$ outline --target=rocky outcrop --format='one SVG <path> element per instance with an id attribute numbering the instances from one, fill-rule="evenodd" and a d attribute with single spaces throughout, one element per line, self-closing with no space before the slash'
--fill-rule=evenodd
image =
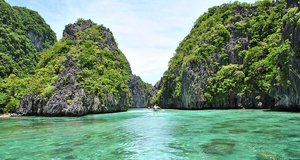
<path id="1" fill-rule="evenodd" d="M 56 36 L 54 31 L 50 27 L 38 13 L 24 7 L 13 7 L 11 6 L 3 0 L 0 0 L 0 47 L 0 54 L 1 58 L 0 63 L 0 76 L 2 79 L 7 78 L 10 74 L 14 74 L 18 76 L 32 74 L 37 62 L 40 53 L 43 49 L 47 48 L 52 45 L 56 42 Z"/>
<path id="2" fill-rule="evenodd" d="M 57 41 L 55 33 L 39 14 L 32 10 L 22 7 L 11 6 L 3 0 L 0 0 L 0 70 L 0 80 L 1 78 L 0 87 L 0 113 L 5 112 L 15 112 L 18 106 L 20 97 L 22 96 L 27 87 L 26 85 L 22 86 L 21 83 L 14 81 L 17 79 L 29 78 L 33 74 L 42 51 L 52 45 Z M 8 77 L 14 77 L 11 81 Z M 9 83 L 15 85 L 8 85 Z M 12 88 L 18 88 L 17 90 Z M 12 93 L 11 90 L 15 90 Z"/>
<path id="3" fill-rule="evenodd" d="M 86 95 L 84 89 L 82 89 L 79 85 L 76 80 L 77 75 L 80 70 L 76 63 L 72 59 L 70 56 L 64 64 L 65 69 L 59 76 L 56 82 L 55 86 L 55 90 L 53 94 L 49 99 L 47 103 L 47 104 L 42 107 L 42 113 L 43 115 L 52 116 L 59 115 L 57 116 L 71 115 L 69 116 L 76 115 L 82 115 L 86 114 L 88 111 L 87 105 L 86 107 L 84 103 L 86 100 Z"/>
<path id="4" fill-rule="evenodd" d="M 63 37 L 73 40 L 79 39 L 78 38 L 78 34 L 82 31 L 91 27 L 92 27 L 93 23 L 91 20 L 89 20 L 85 21 L 80 19 L 78 23 L 70 24 L 66 25 L 66 26 L 63 32 Z"/>
<path id="5" fill-rule="evenodd" d="M 300 77 L 299 70 L 300 68 L 291 68 L 288 73 L 289 79 L 291 83 L 291 85 L 287 87 L 275 87 L 273 88 L 271 93 L 273 98 L 275 98 L 276 102 L 274 106 L 271 108 L 278 110 L 298 111 L 300 111 Z M 292 60 L 295 62 L 300 63 L 300 60 Z"/>
<path id="6" fill-rule="evenodd" d="M 94 24 L 91 20 L 87 20 L 79 19 L 77 23 L 71 24 L 66 25 L 65 29 L 63 32 L 63 37 L 65 37 L 72 40 L 78 39 L 79 33 L 93 26 Z M 111 51 L 114 52 L 118 51 L 118 48 L 115 42 L 114 36 L 110 30 L 102 25 L 99 25 L 100 29 L 102 32 L 101 38 L 100 42 L 97 43 L 101 49 L 106 48 L 107 48 Z M 86 37 L 84 36 L 81 38 L 85 39 Z"/>
<path id="7" fill-rule="evenodd" d="M 85 61 L 78 57 L 85 58 L 87 53 L 80 54 L 78 49 L 75 47 L 81 47 L 70 42 L 69 44 L 64 43 L 64 39 L 62 40 L 61 45 L 69 45 L 64 48 L 73 48 L 73 50 L 77 50 L 77 52 L 68 52 L 68 49 L 59 52 L 67 51 L 67 53 L 53 53 L 52 57 L 57 56 L 64 56 L 66 60 L 62 64 L 63 71 L 60 74 L 57 70 L 58 77 L 54 85 L 54 91 L 49 97 L 41 98 L 37 95 L 32 95 L 32 93 L 23 97 L 19 108 L 17 112 L 22 115 L 55 116 L 82 116 L 87 114 L 91 114 L 115 112 L 126 111 L 130 106 L 130 101 L 131 97 L 126 88 L 126 83 L 124 84 L 109 77 L 101 82 L 95 83 L 97 85 L 104 83 L 103 87 L 114 87 L 110 82 L 121 83 L 110 91 L 108 90 L 112 88 L 107 88 L 100 92 L 101 87 L 90 89 L 94 87 L 90 85 L 88 87 L 86 83 L 94 83 L 95 81 L 87 78 L 91 76 L 98 77 L 104 76 L 104 72 L 110 75 L 114 75 L 109 72 L 118 72 L 113 69 L 122 70 L 122 74 L 131 74 L 131 70 L 127 61 L 119 50 L 111 32 L 105 27 L 96 25 L 90 20 L 80 20 L 76 23 L 67 25 L 63 35 L 67 39 L 80 44 L 92 41 L 95 49 L 87 54 L 99 54 L 99 52 L 106 53 L 98 58 L 94 57 L 95 63 L 88 63 L 91 61 Z M 137 87 L 134 87 L 135 99 L 136 104 L 146 106 L 146 93 L 142 85 Z M 131 85 L 138 85 L 142 83 L 141 79 L 137 78 L 133 78 L 136 80 L 131 80 Z M 91 37 L 88 29 L 94 30 L 91 32 L 96 34 L 101 33 L 100 37 Z M 91 72 L 95 75 L 83 76 L 84 71 L 91 73 Z M 107 55 L 111 57 L 106 57 L 105 62 L 103 62 L 103 57 Z M 102 66 L 101 71 L 97 70 L 97 66 Z M 106 71 L 104 67 L 111 69 Z M 114 66 L 113 62 L 116 62 L 116 66 Z M 122 75 L 124 79 L 127 77 Z M 89 42 L 89 47 L 91 47 Z"/>
<path id="8" fill-rule="evenodd" d="M 31 41 L 34 45 L 37 51 L 41 51 L 42 50 L 44 46 L 43 45 L 44 40 L 43 37 L 37 34 L 33 31 L 28 31 L 28 32 L 27 34 Z"/>
<path id="9" fill-rule="evenodd" d="M 135 108 L 142 108 L 149 107 L 150 105 L 151 91 L 152 87 L 151 84 L 148 84 L 142 81 L 142 80 L 139 76 L 133 75 L 130 79 L 128 83 L 132 94 L 133 103 L 132 107 Z"/>
<path id="10" fill-rule="evenodd" d="M 30 10 L 24 7 L 15 7 L 17 6 L 13 7 L 13 8 L 17 14 L 21 17 L 28 17 L 26 18 L 20 18 L 19 21 L 23 26 L 28 38 L 29 38 L 31 42 L 34 46 L 37 52 L 41 52 L 43 49 L 48 47 L 52 45 L 56 42 L 56 37 L 54 31 L 52 31 L 50 27 L 38 13 L 38 12 Z"/>
<path id="11" fill-rule="evenodd" d="M 287 4 L 287 7 L 299 7 L 299 5 L 300 5 L 298 0 L 285 0 Z"/>
<path id="12" fill-rule="evenodd" d="M 127 110 L 126 105 L 121 103 L 116 105 L 113 95 L 110 96 L 110 102 L 107 103 L 111 106 L 101 106 L 98 98 L 94 95 L 87 94 L 86 90 L 80 87 L 80 86 L 76 79 L 77 75 L 80 70 L 78 66 L 70 56 L 67 60 L 64 64 L 65 69 L 59 76 L 56 82 L 55 86 L 55 90 L 53 94 L 47 102 L 39 97 L 27 95 L 23 97 L 21 101 L 20 106 L 17 113 L 23 115 L 32 115 L 55 116 L 80 116 L 93 113 L 94 114 L 99 113 L 118 112 Z"/>
<path id="13" fill-rule="evenodd" d="M 33 115 L 42 114 L 42 111 L 43 107 L 46 103 L 43 99 L 37 96 L 33 95 L 25 95 L 22 99 L 20 103 L 20 106 L 18 110 L 18 113 L 22 115 L 27 115 L 31 116 Z"/>
<path id="14" fill-rule="evenodd" d="M 288 78 L 286 79 L 290 81 L 290 85 L 286 86 L 274 86 L 272 89 L 271 95 L 275 98 L 276 102 L 274 106 L 271 108 L 278 110 L 300 111 L 300 56 L 299 58 L 300 50 L 300 26 L 298 22 L 298 20 L 293 17 L 287 17 L 289 18 L 284 21 L 284 24 L 282 32 L 283 36 L 283 40 L 289 40 L 291 43 L 291 48 L 292 48 L 291 52 L 294 52 L 292 57 L 290 58 L 289 63 L 288 70 L 286 74 Z M 299 3 L 298 3 L 294 1 L 287 1 L 288 5 L 294 7 L 299 7 Z M 278 61 L 282 61 L 281 59 Z"/>
<path id="15" fill-rule="evenodd" d="M 300 74 L 299 61 L 300 49 L 299 5 L 298 1 L 285 0 L 287 1 L 275 1 L 271 2 L 263 1 L 250 4 L 236 2 L 231 4 L 226 4 L 212 8 L 206 13 L 198 19 L 190 33 L 180 44 L 176 51 L 176 53 L 169 63 L 169 68 L 165 73 L 152 99 L 153 103 L 165 108 L 188 109 L 210 109 L 267 108 L 282 110 L 300 110 Z M 234 70 L 225 68 L 235 66 Z M 268 14 L 263 11 L 268 9 Z M 271 25 L 266 21 L 273 22 Z M 263 16 L 264 21 L 260 21 Z"/>

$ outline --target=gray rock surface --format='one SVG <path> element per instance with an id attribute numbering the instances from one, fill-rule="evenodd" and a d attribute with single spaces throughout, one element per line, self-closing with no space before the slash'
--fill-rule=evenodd
<path id="1" fill-rule="evenodd" d="M 83 20 L 79 23 L 70 24 L 66 25 L 65 29 L 63 32 L 63 37 L 65 37 L 69 39 L 74 40 L 78 38 L 78 34 L 79 32 L 89 28 L 95 24 L 90 20 Z M 118 48 L 113 35 L 111 31 L 107 28 L 102 25 L 100 26 L 103 33 L 102 38 L 100 42 L 98 42 L 99 47 L 103 49 L 103 48 L 107 48 L 111 51 L 113 52 L 118 51 Z"/>
<path id="2" fill-rule="evenodd" d="M 82 116 L 88 114 L 104 113 L 125 111 L 129 108 L 126 104 L 126 96 L 121 97 L 121 101 L 117 102 L 113 95 L 108 95 L 107 101 L 101 104 L 97 96 L 88 94 L 85 89 L 81 88 L 79 84 L 76 80 L 76 77 L 80 69 L 70 56 L 64 64 L 65 69 L 59 76 L 56 82 L 55 86 L 55 90 L 53 94 L 47 102 L 46 102 L 37 96 L 33 96 L 27 95 L 22 98 L 19 109 L 18 109 L 17 113 L 23 115 L 30 115 L 53 116 Z"/>
<path id="3" fill-rule="evenodd" d="M 20 103 L 20 106 L 17 112 L 19 114 L 23 115 L 27 115 L 31 116 L 33 115 L 42 114 L 42 111 L 43 107 L 46 103 L 43 99 L 37 96 L 33 95 L 25 95 L 22 99 Z"/>
<path id="4" fill-rule="evenodd" d="M 276 101 L 275 106 L 274 104 L 273 109 L 280 110 L 300 111 L 300 59 L 299 55 L 300 49 L 300 26 L 296 21 L 292 23 L 284 22 L 283 32 L 284 38 L 285 39 L 289 39 L 291 43 L 293 49 L 294 55 L 290 60 L 290 64 L 287 75 L 288 79 L 291 83 L 291 85 L 287 87 L 279 86 L 277 86 L 273 87 L 271 94 L 275 99 Z M 300 5 L 293 1 L 288 1 L 289 4 L 293 6 L 298 6 Z"/>
<path id="5" fill-rule="evenodd" d="M 90 20 L 86 20 L 88 21 L 83 21 L 80 23 L 69 24 L 67 25 L 66 26 L 63 32 L 63 37 L 73 40 L 77 39 L 78 35 L 78 31 L 79 32 L 91 27 L 93 24 L 94 23 Z"/>
<path id="6" fill-rule="evenodd" d="M 98 96 L 92 94 L 81 86 L 77 79 L 78 74 L 82 69 L 78 65 L 76 61 L 70 55 L 66 57 L 67 60 L 63 64 L 64 70 L 58 77 L 55 83 L 55 88 L 53 93 L 49 99 L 45 100 L 37 96 L 33 95 L 27 95 L 22 98 L 19 109 L 18 109 L 17 113 L 23 115 L 53 116 L 82 116 L 88 114 L 115 112 L 125 111 L 129 108 L 128 103 L 129 98 L 127 94 L 120 90 L 120 97 L 116 98 L 113 94 L 108 94 L 100 100 Z M 85 20 L 78 23 L 67 25 L 65 30 L 63 34 L 65 38 L 73 40 L 77 38 L 77 33 L 90 27 L 94 25 L 92 21 L 89 20 L 85 21 Z M 97 42 L 100 48 L 104 48 L 104 47 L 117 52 L 112 52 L 114 53 L 119 52 L 116 42 L 115 42 L 112 34 L 109 30 L 102 26 L 103 32 L 103 36 L 100 42 Z M 140 103 L 139 99 L 135 100 Z M 131 69 L 129 72 L 131 73 Z"/>
<path id="7" fill-rule="evenodd" d="M 204 61 L 200 62 L 196 62 L 190 61 L 186 64 L 177 63 L 180 64 L 174 68 L 176 69 L 169 70 L 164 74 L 173 76 L 173 78 L 168 79 L 163 77 L 154 90 L 154 95 L 158 94 L 158 90 L 162 90 L 161 97 L 158 101 L 158 105 L 164 108 L 189 109 L 219 109 L 242 108 L 270 108 L 280 110 L 300 111 L 300 44 L 300 27 L 297 23 L 298 19 L 293 23 L 283 22 L 282 30 L 283 40 L 289 39 L 294 52 L 290 59 L 288 72 L 286 76 L 291 83 L 288 87 L 272 85 L 271 93 L 258 93 L 254 87 L 252 93 L 246 93 L 241 96 L 236 94 L 228 95 L 222 95 L 222 99 L 216 96 L 213 98 L 220 100 L 209 103 L 205 97 L 204 93 L 208 86 L 207 79 L 213 77 L 217 70 L 213 67 L 212 63 L 218 64 L 217 68 L 227 64 L 243 64 L 243 59 L 239 54 L 241 50 L 245 50 L 250 47 L 248 32 L 239 31 L 235 25 L 233 24 L 226 25 L 226 29 L 230 32 L 229 40 L 225 39 L 226 45 L 224 55 L 229 58 L 225 60 L 221 58 L 221 53 L 219 52 L 214 53 Z M 238 7 L 234 10 L 232 19 L 235 23 L 241 21 L 241 17 L 245 17 L 252 16 L 252 12 L 257 7 L 241 8 Z M 298 1 L 286 0 L 287 4 L 287 7 L 299 7 Z M 179 83 L 181 89 L 176 91 L 181 93 L 179 98 L 176 94 L 175 89 Z M 269 4 L 271 5 L 275 5 L 280 1 L 275 1 Z M 238 43 L 240 47 L 239 49 L 235 49 L 235 48 Z M 173 82 L 176 78 L 180 82 Z M 182 66 L 184 66 L 181 74 L 180 71 Z M 188 35 L 186 39 L 194 35 Z M 208 46 L 211 42 L 205 42 Z M 281 57 L 278 63 L 281 63 Z"/>
<path id="8" fill-rule="evenodd" d="M 34 45 L 37 51 L 41 51 L 44 47 L 43 44 L 44 46 L 43 42 L 44 44 L 44 38 L 41 36 L 37 34 L 33 31 L 29 31 L 27 34 L 31 41 Z"/>
<path id="9" fill-rule="evenodd" d="M 144 108 L 150 106 L 150 100 L 151 96 L 150 89 L 147 89 L 147 85 L 149 85 L 142 81 L 142 80 L 139 76 L 133 75 L 130 79 L 128 83 L 132 94 L 133 100 L 133 108 Z"/>

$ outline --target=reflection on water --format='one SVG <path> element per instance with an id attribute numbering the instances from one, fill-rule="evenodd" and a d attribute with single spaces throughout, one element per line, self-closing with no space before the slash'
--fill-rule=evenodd
<path id="1" fill-rule="evenodd" d="M 176 156 L 169 153 L 176 152 L 180 152 L 180 150 L 175 148 L 170 147 L 169 144 L 175 140 L 172 134 L 172 130 L 169 127 L 172 122 L 168 119 L 168 115 L 164 112 L 156 112 L 148 111 L 147 113 L 143 113 L 144 115 L 143 117 L 139 117 L 130 119 L 123 123 L 123 129 L 127 131 L 132 135 L 132 139 L 126 146 L 126 150 L 132 153 L 134 153 L 127 157 L 129 159 L 160 159 L 160 157 L 164 157 L 168 155 L 173 155 L 168 158 L 176 158 Z"/>
<path id="2" fill-rule="evenodd" d="M 161 112 L 155 112 L 145 109 L 140 109 L 127 112 L 111 114 L 93 115 L 77 118 L 53 118 L 29 117 L 0 119 L 0 159 L 135 159 L 230 159 L 299 159 L 300 155 L 300 114 L 273 112 L 265 112 L 258 110 L 237 110 L 215 111 L 187 111 L 165 110 Z"/>

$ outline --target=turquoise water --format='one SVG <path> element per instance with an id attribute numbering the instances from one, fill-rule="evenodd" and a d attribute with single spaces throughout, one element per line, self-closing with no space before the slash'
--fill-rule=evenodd
<path id="1" fill-rule="evenodd" d="M 223 160 L 272 159 L 300 159 L 300 114 L 295 113 L 273 112 L 267 112 L 259 110 L 226 110 L 194 111 L 166 110 L 159 112 L 155 112 L 145 109 L 140 109 L 121 113 L 94 115 L 77 118 L 52 118 L 38 117 L 4 118 L 0 119 L 0 159 L 26 159 L 30 160 L 35 159 L 104 159 L 113 160 L 118 159 L 147 160 L 156 159 L 160 160 L 177 159 L 219 159 Z"/>

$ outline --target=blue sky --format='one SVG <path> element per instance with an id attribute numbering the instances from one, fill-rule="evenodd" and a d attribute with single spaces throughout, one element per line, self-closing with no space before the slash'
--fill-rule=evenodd
<path id="1" fill-rule="evenodd" d="M 66 24 L 73 23 L 79 18 L 90 19 L 111 29 L 118 43 L 120 48 L 130 62 L 133 73 L 140 76 L 146 82 L 154 84 L 159 80 L 168 66 L 168 62 L 175 52 L 178 45 L 189 32 L 192 28 L 194 23 L 198 17 L 208 10 L 208 8 L 217 5 L 230 2 L 230 0 L 5 0 L 13 6 L 24 6 L 28 8 L 39 12 L 40 14 L 56 33 L 59 40 L 62 36 L 62 32 Z M 241 2 L 254 2 L 257 0 L 241 0 Z"/>

